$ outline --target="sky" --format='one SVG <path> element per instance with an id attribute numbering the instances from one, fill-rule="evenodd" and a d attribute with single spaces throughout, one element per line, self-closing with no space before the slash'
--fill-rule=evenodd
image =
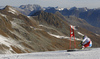
<path id="1" fill-rule="evenodd" d="M 31 4 L 37 4 L 43 7 L 49 7 L 47 6 L 56 7 L 57 6 L 66 8 L 67 6 L 67 8 L 74 7 L 81 7 L 94 8 L 99 8 L 100 6 L 100 0 L 0 0 L 0 6 L 4 6 L 8 5 L 13 6 L 17 6 Z"/>

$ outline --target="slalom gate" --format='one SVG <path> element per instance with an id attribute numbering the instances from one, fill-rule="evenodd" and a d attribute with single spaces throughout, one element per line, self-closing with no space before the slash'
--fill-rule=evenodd
<path id="1" fill-rule="evenodd" d="M 69 43 L 70 41 L 69 45 L 69 49 L 71 49 L 71 38 L 74 37 L 74 48 L 76 48 L 76 44 L 74 31 L 74 26 L 70 25 L 70 38 Z"/>

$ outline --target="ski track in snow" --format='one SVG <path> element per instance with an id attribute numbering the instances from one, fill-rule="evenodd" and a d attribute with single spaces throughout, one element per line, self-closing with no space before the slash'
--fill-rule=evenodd
<path id="1" fill-rule="evenodd" d="M 78 51 L 72 52 L 68 52 L 65 50 L 61 51 L 57 51 L 45 52 L 40 52 L 32 53 L 18 54 L 6 55 L 5 53 L 4 55 L 2 54 L 0 55 L 0 59 L 100 59 L 100 48 L 93 48 L 92 50 L 88 51 Z"/>

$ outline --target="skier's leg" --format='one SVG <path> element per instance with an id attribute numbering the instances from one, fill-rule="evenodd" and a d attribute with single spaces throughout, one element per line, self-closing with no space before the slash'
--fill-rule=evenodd
<path id="1" fill-rule="evenodd" d="M 81 49 L 85 49 L 85 47 L 83 45 Z"/>
<path id="2" fill-rule="evenodd" d="M 90 43 L 89 41 L 88 43 L 84 45 L 85 49 L 87 47 L 89 47 Z"/>
<path id="3" fill-rule="evenodd" d="M 92 44 L 89 44 L 89 47 L 92 47 Z"/>

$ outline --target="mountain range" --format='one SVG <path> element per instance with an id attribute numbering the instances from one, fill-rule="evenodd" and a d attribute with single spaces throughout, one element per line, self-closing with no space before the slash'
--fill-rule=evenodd
<path id="1" fill-rule="evenodd" d="M 31 13 L 35 13 L 36 11 L 43 10 L 43 8 L 39 5 L 35 4 L 31 5 L 33 4 L 29 4 L 27 5 L 22 5 L 18 7 L 15 7 L 15 9 L 16 9 L 22 13 L 22 14 L 27 15 L 31 15 Z"/>
<path id="2" fill-rule="evenodd" d="M 77 18 L 79 17 L 71 16 L 64 16 L 58 11 L 54 13 L 51 13 L 44 11 L 44 8 L 41 12 L 41 10 L 37 10 L 36 12 L 32 13 L 28 16 L 27 16 L 23 14 L 18 10 L 17 9 L 10 6 L 6 6 L 5 8 L 1 9 L 0 10 L 0 53 L 7 53 L 5 54 L 14 53 L 27 53 L 36 52 L 47 51 L 62 50 L 69 49 L 70 30 L 70 25 L 75 25 L 75 30 L 76 46 L 77 44 L 76 48 L 81 48 L 78 46 L 82 38 L 82 34 L 85 35 L 87 35 L 93 42 L 93 47 L 100 47 L 99 42 L 100 44 L 100 35 L 98 35 L 84 28 L 85 27 L 87 28 L 92 27 L 96 29 L 96 27 L 94 27 L 89 24 L 83 19 Z M 72 38 L 72 48 L 74 48 L 74 43 Z M 19 7 L 23 9 L 27 7 Z M 56 9 L 57 10 L 58 10 L 57 6 Z M 73 20 L 73 24 L 72 22 Z M 61 9 L 60 10 L 61 12 Z"/>
<path id="3" fill-rule="evenodd" d="M 85 8 L 87 7 L 81 8 L 74 7 L 70 8 L 61 8 L 57 6 L 58 7 L 42 7 L 39 5 L 35 4 L 31 5 L 33 4 L 30 4 L 26 5 L 22 5 L 18 7 L 13 7 L 16 9 L 21 12 L 21 13 L 25 15 L 29 15 L 29 16 L 34 13 L 38 11 L 43 10 L 46 12 L 52 13 L 56 13 L 58 11 L 59 12 L 64 16 L 73 16 L 83 19 L 93 26 L 98 27 L 100 27 L 100 19 L 99 21 L 100 17 L 99 18 L 100 14 L 100 8 L 91 9 Z M 5 6 L 1 6 L 0 9 L 4 7 Z"/>
<path id="4" fill-rule="evenodd" d="M 93 33 L 92 31 L 89 31 L 83 27 L 85 27 L 89 29 L 90 28 L 91 29 L 91 28 L 95 28 L 94 31 L 95 29 L 99 29 L 100 30 L 99 28 L 94 27 L 87 23 L 85 20 L 76 17 L 72 17 L 71 16 L 69 18 L 67 18 L 67 20 L 65 19 L 64 21 L 63 18 L 60 17 L 61 15 L 59 14 L 57 15 L 57 13 L 56 14 L 48 13 L 44 11 L 39 11 L 35 13 L 33 15 L 30 15 L 30 16 L 35 16 L 33 17 L 35 20 L 38 20 L 39 23 L 41 24 L 44 24 L 46 27 L 47 25 L 50 27 L 52 27 L 52 26 L 50 26 L 50 25 L 56 26 L 56 28 L 55 29 L 57 29 L 66 35 L 69 36 L 68 32 L 69 33 L 69 27 L 65 27 L 70 25 L 75 25 L 77 30 L 76 30 L 75 35 L 77 38 L 81 38 L 82 36 L 79 35 L 78 31 L 82 33 L 85 35 L 89 36 L 95 42 L 95 40 L 98 40 L 99 39 L 98 35 Z M 58 15 L 60 15 L 59 17 Z M 73 19 L 74 21 L 72 21 Z M 73 22 L 72 24 L 71 22 Z M 45 24 L 46 22 L 47 24 Z M 93 37 L 95 38 L 93 39 Z M 70 18 L 72 18 L 70 19 Z M 57 21 L 55 22 L 55 21 Z M 56 23 L 56 22 L 58 22 Z M 98 37 L 98 39 L 97 38 Z M 75 19 L 76 18 L 76 19 Z M 59 21 L 60 21 L 60 22 Z M 49 25 L 48 25 L 49 24 Z M 68 24 L 68 25 L 67 25 Z M 54 28 L 54 27 L 53 27 Z M 94 35 L 93 35 L 94 34 Z M 99 42 L 99 41 L 98 42 Z"/>
<path id="5" fill-rule="evenodd" d="M 79 8 L 73 7 L 69 9 L 65 8 L 64 9 L 59 11 L 60 10 L 58 10 L 53 7 L 53 8 L 46 9 L 45 11 L 50 13 L 54 13 L 58 11 L 59 12 L 64 16 L 74 16 L 85 20 L 90 24 L 96 27 L 100 27 L 100 9 L 89 9 L 85 7 L 86 8 Z"/>
<path id="6" fill-rule="evenodd" d="M 51 26 L 53 27 L 49 27 L 45 25 L 41 24 L 39 24 L 38 19 L 36 22 L 35 17 L 34 19 L 32 15 L 32 17 L 30 16 L 26 16 L 22 14 L 18 11 L 12 7 L 10 6 L 6 6 L 6 7 L 0 10 L 0 53 L 7 53 L 5 54 L 9 53 L 7 54 L 14 53 L 28 53 L 33 52 L 48 51 L 60 50 L 64 49 L 68 49 L 69 40 L 66 40 L 69 38 L 63 38 L 67 36 L 65 34 L 65 33 L 62 32 L 64 31 L 60 31 L 56 29 L 56 27 L 60 29 L 59 26 L 56 26 L 56 21 L 55 22 L 53 25 L 52 24 L 50 25 L 49 23 L 49 26 Z M 56 20 L 59 18 L 56 19 L 55 17 L 58 17 L 56 16 L 53 18 Z M 69 28 L 69 25 L 67 25 L 66 28 Z M 68 31 L 67 29 L 68 32 L 66 33 L 67 35 L 69 33 L 69 29 Z M 55 36 L 59 35 L 59 37 L 57 37 Z M 79 44 L 79 43 L 80 42 L 76 43 Z M 59 22 L 58 20 L 57 23 Z M 53 15 L 52 13 L 51 15 Z M 59 20 L 61 20 L 60 18 Z"/>
<path id="7" fill-rule="evenodd" d="M 26 15 L 30 15 L 38 11 L 43 10 L 46 12 L 52 13 L 56 13 L 58 11 L 59 12 L 64 16 L 73 16 L 83 19 L 93 26 L 98 27 L 100 27 L 99 21 L 100 22 L 99 20 L 100 18 L 99 19 L 100 14 L 99 16 L 100 12 L 99 14 L 100 10 L 99 8 L 91 9 L 85 8 L 87 7 L 81 8 L 73 7 L 69 9 L 67 8 L 61 8 L 57 6 L 58 7 L 44 7 L 44 8 L 39 5 L 34 4 L 34 5 L 29 4 L 27 5 L 22 5 L 18 8 L 15 8 L 23 14 Z"/>

